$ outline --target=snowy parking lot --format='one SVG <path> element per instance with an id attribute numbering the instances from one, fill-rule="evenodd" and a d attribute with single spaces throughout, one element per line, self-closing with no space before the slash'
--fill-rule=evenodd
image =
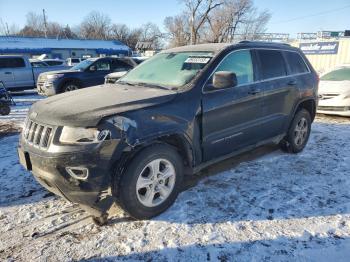
<path id="1" fill-rule="evenodd" d="M 284 153 L 275 146 L 265 146 L 215 165 L 186 180 L 184 189 L 173 206 L 163 214 L 149 221 L 133 221 L 115 206 L 111 211 L 108 225 L 100 227 L 93 224 L 90 216 L 78 207 L 50 194 L 35 181 L 30 173 L 26 171 L 19 165 L 16 152 L 18 133 L 0 137 L 0 261 L 7 261 L 106 261 L 110 260 L 133 261 L 289 261 L 350 261 L 350 119 L 345 118 L 318 116 L 313 126 L 309 143 L 302 153 L 294 155 Z M 0 119 L 0 123 L 16 123 L 20 126 L 29 105 L 40 97 L 32 93 L 14 97 L 18 105 L 10 116 Z"/>

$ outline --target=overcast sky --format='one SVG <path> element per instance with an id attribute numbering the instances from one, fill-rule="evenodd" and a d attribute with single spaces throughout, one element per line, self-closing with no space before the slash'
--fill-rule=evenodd
<path id="1" fill-rule="evenodd" d="M 178 0 L 114 0 L 73 0 L 0 0 L 0 19 L 10 25 L 14 23 L 23 26 L 26 20 L 25 16 L 28 12 L 33 11 L 39 13 L 45 8 L 49 21 L 54 21 L 64 24 L 68 24 L 73 27 L 81 22 L 85 15 L 94 10 L 100 11 L 109 15 L 114 23 L 124 23 L 132 27 L 137 27 L 149 21 L 158 24 L 163 30 L 163 21 L 166 16 L 171 16 L 180 13 L 183 7 Z M 350 0 L 334 0 L 330 1 L 316 0 L 255 0 L 254 3 L 260 10 L 268 9 L 272 14 L 272 18 L 268 26 L 267 32 L 295 34 L 299 32 L 315 32 L 319 30 L 341 30 L 350 29 Z"/>

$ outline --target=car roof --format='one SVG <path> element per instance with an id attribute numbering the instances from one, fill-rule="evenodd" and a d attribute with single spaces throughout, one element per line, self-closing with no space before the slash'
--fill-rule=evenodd
<path id="1" fill-rule="evenodd" d="M 210 52 L 217 53 L 222 50 L 231 45 L 232 44 L 224 43 L 212 43 L 210 44 L 206 44 L 190 45 L 178 47 L 173 48 L 162 51 L 161 53 L 168 53 L 187 52 Z"/>
<path id="2" fill-rule="evenodd" d="M 26 56 L 22 55 L 0 55 L 0 58 L 7 58 L 16 57 L 23 58 Z"/>
<path id="3" fill-rule="evenodd" d="M 189 52 L 211 52 L 215 54 L 216 54 L 230 47 L 234 47 L 235 46 L 239 47 L 260 48 L 271 48 L 291 50 L 300 50 L 297 48 L 293 47 L 288 44 L 282 43 L 269 42 L 257 41 L 239 41 L 241 42 L 233 43 L 214 43 L 206 44 L 190 45 L 172 48 L 167 50 L 162 51 L 161 53 L 166 53 Z"/>

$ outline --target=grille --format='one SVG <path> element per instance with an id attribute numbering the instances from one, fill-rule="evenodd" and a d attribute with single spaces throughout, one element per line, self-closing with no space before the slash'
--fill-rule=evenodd
<path id="1" fill-rule="evenodd" d="M 340 94 L 321 94 L 320 97 L 321 100 L 325 100 L 333 98 L 338 96 Z"/>
<path id="2" fill-rule="evenodd" d="M 45 125 L 42 125 L 30 120 L 28 120 L 24 132 L 24 138 L 28 143 L 39 147 L 44 149 L 48 147 L 50 140 L 53 128 Z"/>

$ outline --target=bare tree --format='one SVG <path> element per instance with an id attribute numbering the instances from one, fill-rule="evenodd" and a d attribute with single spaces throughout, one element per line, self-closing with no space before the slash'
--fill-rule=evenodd
<path id="1" fill-rule="evenodd" d="M 259 12 L 254 6 L 252 0 L 222 0 L 222 2 L 210 2 L 203 0 L 186 0 L 187 5 L 184 17 L 188 16 L 192 17 L 189 22 L 189 26 L 186 28 L 186 19 L 182 18 L 179 18 L 180 16 L 169 17 L 165 19 L 164 23 L 170 39 L 170 45 L 175 46 L 187 44 L 186 37 L 188 34 L 192 36 L 190 43 L 207 42 L 219 43 L 222 42 L 231 42 L 236 35 L 241 35 L 248 36 L 257 35 L 266 30 L 266 26 L 271 16 L 268 11 Z M 213 7 L 210 11 L 208 5 L 208 3 Z M 191 23 L 193 16 L 195 22 Z M 204 21 L 200 19 L 204 17 Z M 192 15 L 197 12 L 197 15 Z M 188 10 L 193 10 L 189 12 Z"/>
<path id="2" fill-rule="evenodd" d="M 266 10 L 259 13 L 256 9 L 254 9 L 251 14 L 247 21 L 243 24 L 242 29 L 240 33 L 241 35 L 241 39 L 246 40 L 257 40 L 259 39 L 259 35 L 260 33 L 264 33 L 266 30 L 266 26 L 271 17 L 271 14 Z"/>
<path id="3" fill-rule="evenodd" d="M 80 33 L 81 37 L 91 39 L 103 39 L 105 40 L 109 38 L 111 26 L 111 21 L 110 17 L 102 13 L 95 11 L 93 11 L 86 16 L 80 26 Z"/>
<path id="4" fill-rule="evenodd" d="M 113 24 L 111 27 L 111 38 L 113 38 L 125 43 L 126 42 L 127 42 L 131 32 L 128 26 L 124 24 Z"/>
<path id="5" fill-rule="evenodd" d="M 202 27 L 207 19 L 210 13 L 216 8 L 223 4 L 223 0 L 182 0 L 186 7 L 186 12 L 188 16 L 190 27 L 190 40 L 191 44 L 196 44 L 198 41 L 199 36 L 199 32 Z"/>
<path id="6" fill-rule="evenodd" d="M 185 14 L 181 14 L 173 17 L 166 17 L 164 21 L 164 25 L 168 33 L 168 37 L 170 41 L 170 47 L 187 45 L 190 41 L 190 35 L 189 24 Z"/>
<path id="7" fill-rule="evenodd" d="M 18 25 L 17 25 L 13 23 L 9 25 L 9 24 L 5 22 L 0 18 L 0 35 L 16 35 L 20 31 Z"/>

